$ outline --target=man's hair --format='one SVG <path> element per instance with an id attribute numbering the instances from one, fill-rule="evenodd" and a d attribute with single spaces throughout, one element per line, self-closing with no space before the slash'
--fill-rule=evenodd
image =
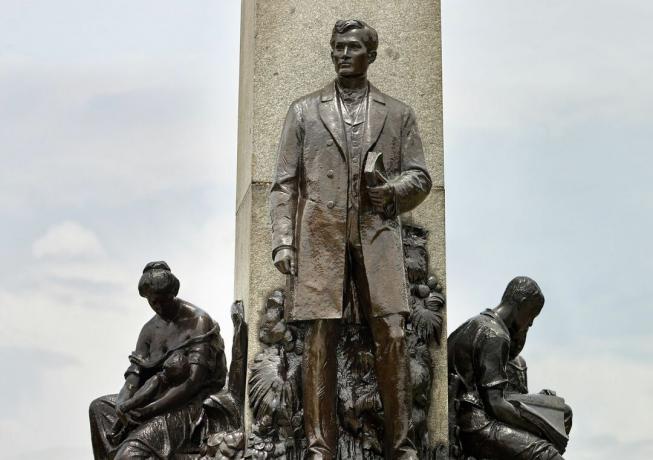
<path id="1" fill-rule="evenodd" d="M 139 281 L 138 287 L 139 293 L 142 297 L 148 297 L 152 295 L 159 295 L 175 297 L 179 290 L 180 282 L 171 271 L 167 263 L 162 261 L 158 261 L 148 263 L 143 270 L 143 273 Z"/>
<path id="2" fill-rule="evenodd" d="M 542 305 L 544 302 L 544 297 L 540 288 L 534 280 L 525 276 L 519 276 L 511 280 L 507 286 L 502 297 L 502 303 L 511 304 L 519 306 L 530 300 L 535 299 L 541 300 Z"/>
<path id="3" fill-rule="evenodd" d="M 354 19 L 349 19 L 345 20 L 338 20 L 333 27 L 330 43 L 332 48 L 334 47 L 335 37 L 336 34 L 342 34 L 350 30 L 359 29 L 363 30 L 363 41 L 368 51 L 375 51 L 378 47 L 378 35 L 376 30 L 363 21 Z"/>

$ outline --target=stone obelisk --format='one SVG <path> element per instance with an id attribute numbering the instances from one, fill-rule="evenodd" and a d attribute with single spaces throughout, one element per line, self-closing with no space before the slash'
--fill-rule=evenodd
<path id="1" fill-rule="evenodd" d="M 387 1 L 381 0 L 242 0 L 240 67 L 237 199 L 235 298 L 244 302 L 247 321 L 250 325 L 248 359 L 252 360 L 258 349 L 258 322 L 267 297 L 272 290 L 285 286 L 285 279 L 275 268 L 271 259 L 271 237 L 267 199 L 276 160 L 277 144 L 287 109 L 294 99 L 326 84 L 334 74 L 330 58 L 329 38 L 336 19 L 357 18 L 375 26 L 380 38 L 377 61 L 370 69 L 369 78 L 380 90 L 414 107 L 423 143 L 427 165 L 433 180 L 433 188 L 427 200 L 410 215 L 402 218 L 429 230 L 428 248 L 431 270 L 445 286 L 445 235 L 443 165 L 440 0 Z M 442 346 L 433 349 L 434 377 L 433 393 L 429 416 L 429 433 L 432 447 L 443 446 L 447 443 L 447 373 L 445 328 L 442 333 Z M 248 412 L 245 419 L 246 427 L 252 422 Z"/>

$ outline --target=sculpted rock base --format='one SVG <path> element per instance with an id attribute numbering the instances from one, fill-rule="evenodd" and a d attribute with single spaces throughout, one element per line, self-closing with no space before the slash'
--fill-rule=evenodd
<path id="1" fill-rule="evenodd" d="M 279 289 L 269 296 L 259 328 L 259 339 L 264 347 L 256 356 L 250 370 L 249 395 L 254 421 L 250 437 L 244 443 L 241 431 L 223 431 L 208 435 L 205 458 L 303 459 L 306 451 L 301 391 L 302 385 L 301 365 L 304 351 L 305 325 L 301 322 L 288 323 L 284 318 L 284 307 L 287 301 L 286 293 Z M 345 318 L 340 328 L 337 352 L 338 375 L 337 402 L 339 427 L 338 454 L 340 459 L 383 460 L 383 410 L 374 369 L 374 358 L 371 334 L 354 301 L 345 307 Z M 420 459 L 437 458 L 430 449 L 426 421 L 429 406 L 433 364 L 428 349 L 440 340 L 445 299 L 436 279 L 428 274 L 428 255 L 425 248 L 427 233 L 419 227 L 403 226 L 403 236 L 406 272 L 410 288 L 410 302 L 411 310 L 406 322 L 406 334 L 409 353 L 413 400 L 412 426 L 411 435 Z"/>

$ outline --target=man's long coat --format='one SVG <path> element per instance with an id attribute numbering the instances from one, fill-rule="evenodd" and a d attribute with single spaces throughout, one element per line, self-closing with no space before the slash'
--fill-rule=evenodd
<path id="1" fill-rule="evenodd" d="M 342 117 L 340 112 L 334 82 L 319 91 L 307 95 L 292 103 L 285 121 L 279 146 L 276 172 L 270 194 L 273 252 L 284 246 L 295 247 L 297 266 L 294 302 L 286 307 L 286 317 L 290 320 L 308 320 L 342 318 L 346 268 L 349 195 L 349 158 Z M 376 213 L 369 203 L 364 178 L 360 180 L 359 228 L 366 273 L 374 317 L 395 313 L 407 313 L 409 309 L 399 214 L 411 210 L 424 200 L 431 188 L 431 180 L 425 164 L 421 141 L 412 109 L 403 103 L 385 95 L 370 84 L 368 116 L 362 151 L 365 156 L 368 151 L 382 152 L 385 171 L 394 189 L 395 201 L 391 215 Z"/>

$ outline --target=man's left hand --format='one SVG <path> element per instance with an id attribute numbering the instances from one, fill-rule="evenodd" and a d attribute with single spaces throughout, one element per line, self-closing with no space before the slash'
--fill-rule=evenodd
<path id="1" fill-rule="evenodd" d="M 382 185 L 368 188 L 368 194 L 371 202 L 375 210 L 380 213 L 384 213 L 387 206 L 391 205 L 394 201 L 394 188 L 389 184 L 384 184 Z"/>

